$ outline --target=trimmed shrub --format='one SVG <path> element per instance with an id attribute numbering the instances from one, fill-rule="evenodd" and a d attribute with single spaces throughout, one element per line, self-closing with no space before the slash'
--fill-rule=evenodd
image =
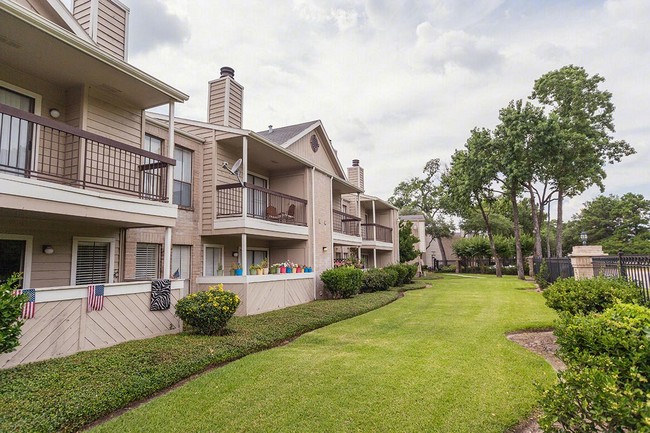
<path id="1" fill-rule="evenodd" d="M 417 272 L 418 266 L 417 264 L 404 264 L 401 266 L 405 266 L 407 270 L 407 274 L 404 283 L 407 284 L 412 282 Z"/>
<path id="2" fill-rule="evenodd" d="M 202 291 L 188 295 L 177 302 L 176 307 L 176 315 L 186 324 L 191 326 L 197 333 L 205 335 L 213 335 L 222 334 L 226 327 L 228 321 L 234 314 L 240 303 L 240 298 L 232 292 L 223 289 L 223 284 L 219 283 L 217 287 L 211 287 L 206 291 Z"/>
<path id="3" fill-rule="evenodd" d="M 388 267 L 381 269 L 387 274 L 389 278 L 388 283 L 389 281 L 389 287 L 396 287 L 398 283 L 399 279 L 399 274 L 395 269 Z"/>
<path id="4" fill-rule="evenodd" d="M 548 265 L 545 259 L 542 259 L 539 270 L 535 275 L 535 281 L 541 290 L 545 290 L 549 285 L 548 278 L 550 277 L 550 273 L 548 267 Z"/>
<path id="5" fill-rule="evenodd" d="M 576 280 L 572 278 L 559 279 L 545 290 L 543 294 L 549 307 L 561 312 L 566 312 L 573 315 L 578 314 L 588 314 L 592 312 L 601 312 L 618 302 L 638 304 L 641 300 L 641 292 L 635 284 L 624 279 L 597 277 L 598 278 Z"/>
<path id="6" fill-rule="evenodd" d="M 600 314 L 581 315 L 573 316 L 565 315 L 556 330 L 563 360 L 567 363 L 567 370 L 559 374 L 559 382 L 544 392 L 541 402 L 543 413 L 539 422 L 545 432 L 650 432 L 650 408 L 647 403 L 647 396 L 650 392 L 650 346 L 647 341 L 650 328 L 650 309 L 642 306 L 629 304 L 617 304 Z"/>
<path id="7" fill-rule="evenodd" d="M 445 273 L 455 273 L 456 271 L 456 265 L 449 265 L 445 266 L 441 266 L 439 267 L 438 272 Z"/>
<path id="8" fill-rule="evenodd" d="M 386 270 L 382 269 L 370 269 L 364 272 L 363 279 L 362 291 L 367 292 L 384 291 L 391 287 L 391 282 L 393 281 L 393 277 Z"/>
<path id="9" fill-rule="evenodd" d="M 341 267 L 329 269 L 323 272 L 320 277 L 326 288 L 332 295 L 335 299 L 344 298 L 349 298 L 359 293 L 362 286 L 363 278 L 363 271 L 354 267 L 343 266 Z"/>
<path id="10" fill-rule="evenodd" d="M 398 276 L 397 283 L 396 281 L 396 286 L 400 286 L 404 284 L 408 275 L 408 270 L 405 265 L 399 264 L 393 264 L 386 267 L 387 268 L 392 269 L 397 272 Z"/>
<path id="11" fill-rule="evenodd" d="M 19 273 L 15 273 L 0 285 L 0 353 L 7 353 L 13 351 L 19 344 L 19 339 L 23 322 L 20 318 L 22 310 L 22 305 L 28 300 L 26 295 L 13 296 L 13 292 L 19 288 L 19 282 L 22 277 Z"/>

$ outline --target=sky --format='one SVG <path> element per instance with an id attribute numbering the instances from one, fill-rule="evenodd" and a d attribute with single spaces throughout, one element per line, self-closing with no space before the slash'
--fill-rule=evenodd
<path id="1" fill-rule="evenodd" d="M 244 86 L 244 128 L 256 131 L 321 119 L 344 168 L 357 158 L 365 171 L 366 192 L 387 199 L 399 182 L 421 174 L 427 160 L 435 157 L 448 164 L 453 151 L 463 147 L 473 127 L 495 128 L 499 110 L 512 100 L 528 98 L 535 80 L 545 73 L 573 63 L 605 78 L 602 88 L 614 94 L 616 137 L 631 143 L 638 152 L 615 165 L 607 166 L 606 194 L 639 193 L 650 199 L 650 171 L 648 167 L 650 86 L 643 84 L 650 76 L 650 1 L 644 0 L 402 0 L 296 0 L 290 1 L 120 0 L 130 8 L 129 62 L 191 96 L 189 101 L 176 107 L 177 116 L 206 120 L 207 82 L 218 77 L 221 66 L 233 66 L 236 80 Z M 596 187 L 565 202 L 565 220 L 600 192 Z"/>

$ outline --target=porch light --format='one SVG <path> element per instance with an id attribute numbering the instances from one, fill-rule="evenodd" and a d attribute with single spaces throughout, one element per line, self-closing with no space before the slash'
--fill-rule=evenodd
<path id="1" fill-rule="evenodd" d="M 59 118 L 61 114 L 59 110 L 55 108 L 53 108 L 49 110 L 49 114 L 52 118 L 57 119 Z"/>
<path id="2" fill-rule="evenodd" d="M 585 230 L 580 233 L 580 238 L 582 242 L 582 245 L 585 246 L 587 242 L 588 236 Z"/>
<path id="3" fill-rule="evenodd" d="M 238 251 L 233 251 L 232 253 L 232 257 L 233 257 L 237 258 L 239 255 Z"/>
<path id="4" fill-rule="evenodd" d="M 54 252 L 54 248 L 50 245 L 43 245 L 42 250 L 44 254 L 49 255 L 53 254 Z"/>
<path id="5" fill-rule="evenodd" d="M 326 247 L 322 247 L 322 251 L 325 252 L 329 251 L 328 250 L 328 247 L 324 246 Z"/>

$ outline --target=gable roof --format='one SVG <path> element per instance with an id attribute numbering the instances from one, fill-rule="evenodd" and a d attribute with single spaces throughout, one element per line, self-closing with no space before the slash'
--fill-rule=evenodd
<path id="1" fill-rule="evenodd" d="M 273 128 L 270 132 L 269 130 L 257 132 L 257 134 L 278 145 L 284 147 L 303 135 L 307 132 L 313 129 L 314 126 L 320 122 L 318 119 L 313 121 L 277 128 Z"/>

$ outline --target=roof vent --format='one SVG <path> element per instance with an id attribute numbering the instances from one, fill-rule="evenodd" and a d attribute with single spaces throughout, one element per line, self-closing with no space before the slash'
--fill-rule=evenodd
<path id="1" fill-rule="evenodd" d="M 359 165 L 359 159 L 353 159 L 352 164 L 353 167 L 358 167 Z"/>
<path id="2" fill-rule="evenodd" d="M 234 69 L 231 67 L 225 66 L 220 69 L 220 77 L 222 78 L 228 76 L 234 79 Z"/>
<path id="3" fill-rule="evenodd" d="M 270 125 L 268 127 L 268 132 L 269 134 L 273 132 L 273 127 L 274 126 Z"/>

